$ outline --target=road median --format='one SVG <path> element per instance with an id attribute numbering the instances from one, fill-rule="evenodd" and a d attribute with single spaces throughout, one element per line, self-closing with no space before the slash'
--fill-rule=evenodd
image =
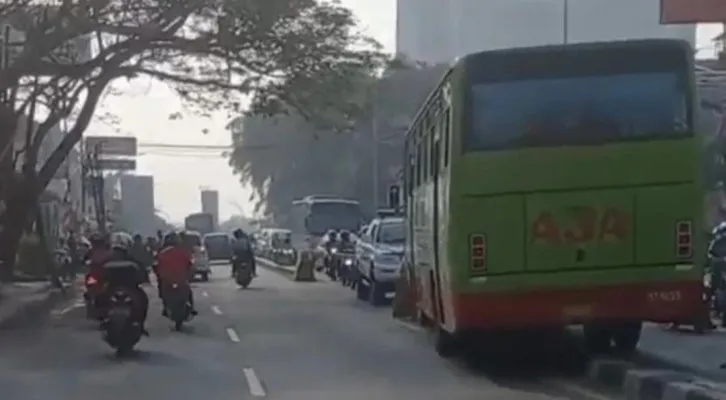
<path id="1" fill-rule="evenodd" d="M 256 257 L 257 264 L 264 268 L 284 275 L 295 281 L 302 282 L 315 282 L 316 280 L 314 269 L 314 261 L 308 252 L 302 252 L 296 265 L 280 265 L 271 260 L 259 257 Z"/>

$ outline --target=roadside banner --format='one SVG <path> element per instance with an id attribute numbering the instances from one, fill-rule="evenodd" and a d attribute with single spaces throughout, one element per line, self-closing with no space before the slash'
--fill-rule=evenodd
<path id="1" fill-rule="evenodd" d="M 722 0 L 661 0 L 660 15 L 661 24 L 684 24 L 707 23 L 726 23 L 726 1 Z"/>

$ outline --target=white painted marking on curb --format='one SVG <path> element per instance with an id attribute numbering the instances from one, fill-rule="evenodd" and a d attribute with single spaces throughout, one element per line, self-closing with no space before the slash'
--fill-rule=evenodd
<path id="1" fill-rule="evenodd" d="M 255 397 L 265 397 L 267 393 L 266 392 L 260 380 L 257 376 L 253 368 L 244 368 L 243 372 L 247 381 L 249 389 L 251 395 Z"/>
<path id="2" fill-rule="evenodd" d="M 398 319 L 394 319 L 394 320 L 399 326 L 403 327 L 403 328 L 416 333 L 424 331 L 424 328 L 413 324 L 408 322 L 402 321 Z"/>
<path id="3" fill-rule="evenodd" d="M 233 328 L 227 328 L 226 331 L 230 340 L 233 342 L 238 343 L 240 342 L 240 338 L 239 337 Z"/>
<path id="4" fill-rule="evenodd" d="M 204 297 L 208 297 L 209 295 L 205 290 L 203 293 L 202 291 L 202 296 Z"/>
<path id="5" fill-rule="evenodd" d="M 219 315 L 222 315 L 222 311 L 221 310 L 218 306 L 214 305 L 212 307 L 211 305 L 211 309 L 215 314 Z"/>
<path id="6" fill-rule="evenodd" d="M 81 302 L 79 303 L 77 302 L 65 308 L 53 311 L 51 314 L 55 316 L 62 316 L 78 308 L 84 307 L 85 303 Z"/>
<path id="7" fill-rule="evenodd" d="M 551 385 L 585 398 L 592 400 L 612 400 L 612 398 L 600 393 L 594 391 L 578 384 L 557 379 L 545 379 L 544 382 Z"/>

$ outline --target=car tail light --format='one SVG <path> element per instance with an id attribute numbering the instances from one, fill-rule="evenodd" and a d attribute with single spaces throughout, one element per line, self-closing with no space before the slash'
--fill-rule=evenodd
<path id="1" fill-rule="evenodd" d="M 86 281 L 86 285 L 90 285 L 88 286 L 94 285 L 98 283 L 98 280 L 94 277 L 89 275 Z"/>
<path id="2" fill-rule="evenodd" d="M 486 263 L 486 257 L 487 253 L 486 244 L 486 235 L 472 235 L 470 239 L 470 257 L 471 269 L 476 272 L 486 272 L 487 268 Z"/>
<path id="3" fill-rule="evenodd" d="M 678 221 L 676 224 L 676 254 L 679 259 L 690 259 L 693 255 L 693 229 L 691 221 Z"/>

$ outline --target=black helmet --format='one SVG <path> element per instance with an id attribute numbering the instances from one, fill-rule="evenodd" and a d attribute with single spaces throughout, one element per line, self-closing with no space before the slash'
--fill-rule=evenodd
<path id="1" fill-rule="evenodd" d="M 107 237 L 106 236 L 99 233 L 95 233 L 90 236 L 89 240 L 90 244 L 94 247 L 107 247 L 109 246 L 109 242 Z"/>
<path id="2" fill-rule="evenodd" d="M 238 239 L 242 238 L 247 235 L 245 233 L 240 227 L 233 232 L 233 236 Z"/>
<path id="3" fill-rule="evenodd" d="M 351 236 L 350 232 L 346 230 L 342 230 L 340 233 L 340 236 L 341 240 L 348 241 L 350 240 Z"/>
<path id="4" fill-rule="evenodd" d="M 180 235 L 175 232 L 169 232 L 163 239 L 163 247 L 175 246 L 179 244 L 180 242 Z"/>

